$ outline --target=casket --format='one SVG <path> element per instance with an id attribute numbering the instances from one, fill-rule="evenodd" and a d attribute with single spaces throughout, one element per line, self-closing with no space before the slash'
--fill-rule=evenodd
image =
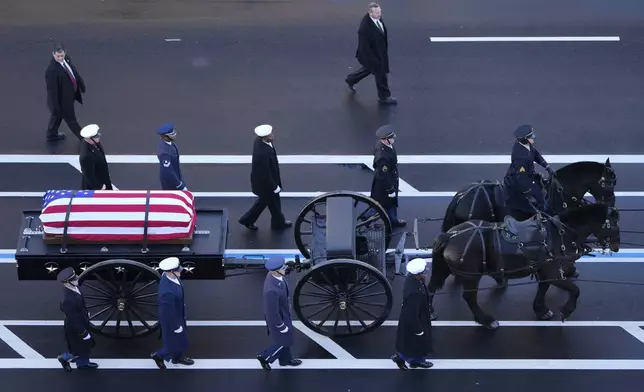
<path id="1" fill-rule="evenodd" d="M 40 217 L 44 240 L 49 243 L 97 242 L 105 244 L 132 243 L 187 243 L 191 242 L 196 222 L 196 214 L 194 196 L 189 191 L 130 191 L 50 190 L 45 193 Z"/>

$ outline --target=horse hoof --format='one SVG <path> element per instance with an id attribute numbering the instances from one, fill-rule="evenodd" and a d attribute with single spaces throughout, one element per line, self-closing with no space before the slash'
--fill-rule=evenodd
<path id="1" fill-rule="evenodd" d="M 496 330 L 499 326 L 499 322 L 495 320 L 483 326 L 487 329 L 490 330 Z"/>
<path id="2" fill-rule="evenodd" d="M 565 315 L 564 313 L 560 313 L 561 322 L 563 323 L 568 319 L 570 315 Z"/>
<path id="3" fill-rule="evenodd" d="M 435 312 L 431 311 L 430 314 L 430 320 L 432 321 L 436 321 L 438 318 L 437 314 Z"/>
<path id="4" fill-rule="evenodd" d="M 547 312 L 540 315 L 537 317 L 541 320 L 548 320 L 552 319 L 554 315 L 552 311 L 547 311 Z"/>

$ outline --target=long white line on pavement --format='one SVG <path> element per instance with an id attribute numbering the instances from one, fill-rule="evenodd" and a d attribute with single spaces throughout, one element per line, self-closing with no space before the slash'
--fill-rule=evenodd
<path id="1" fill-rule="evenodd" d="M 408 184 L 404 188 L 401 184 L 401 192 L 398 196 L 407 198 L 410 197 L 420 198 L 427 197 L 431 198 L 434 197 L 453 197 L 457 191 L 418 191 Z M 251 192 L 191 192 L 195 197 L 210 198 L 255 198 L 257 196 Z M 304 198 L 311 199 L 319 196 L 327 192 L 281 192 L 280 195 L 283 198 Z M 0 192 L 0 198 L 25 197 L 42 197 L 45 192 Z M 644 197 L 644 191 L 625 191 L 623 192 L 614 192 L 616 197 Z M 370 196 L 370 192 L 366 191 L 359 192 L 366 196 Z M 585 197 L 593 197 L 588 192 Z"/>
<path id="2" fill-rule="evenodd" d="M 398 164 L 510 164 L 510 155 L 398 155 Z M 369 155 L 279 155 L 280 164 L 364 164 L 369 161 L 369 167 L 374 156 Z M 543 155 L 549 163 L 565 164 L 583 161 L 605 162 L 608 157 L 612 163 L 628 163 L 639 164 L 644 163 L 644 155 L 614 154 L 609 153 L 600 155 Z M 67 163 L 78 162 L 78 155 L 73 155 L 6 154 L 0 156 L 0 163 Z M 252 155 L 181 155 L 181 164 L 251 164 Z M 158 159 L 156 155 L 106 155 L 107 163 L 149 163 L 158 164 Z"/>
<path id="3" fill-rule="evenodd" d="M 300 321 L 293 321 L 293 327 L 297 328 L 301 332 L 310 339 L 316 343 L 338 359 L 349 360 L 355 360 L 356 358 L 338 344 L 328 337 L 320 334 L 308 328 Z"/>
<path id="4" fill-rule="evenodd" d="M 506 359 L 432 359 L 434 367 L 427 371 L 448 370 L 644 370 L 644 360 L 576 359 Z M 318 369 L 323 370 L 344 369 L 357 370 L 375 369 L 386 370 L 397 370 L 396 365 L 389 359 L 305 359 L 299 367 L 287 367 L 273 366 L 273 370 L 288 371 L 296 371 Z M 184 366 L 167 364 L 167 369 L 184 371 L 199 370 L 244 370 L 261 369 L 259 362 L 255 359 L 196 359 L 193 366 Z M 94 358 L 92 360 L 99 364 L 100 369 L 121 370 L 159 370 L 151 359 L 110 359 Z M 60 369 L 60 365 L 56 359 L 0 359 L 0 369 Z"/>
<path id="5" fill-rule="evenodd" d="M 430 37 L 430 42 L 448 42 L 452 43 L 457 42 L 606 42 L 608 41 L 613 42 L 620 41 L 620 36 L 534 36 L 532 37 Z"/>
<path id="6" fill-rule="evenodd" d="M 504 321 L 500 320 L 499 323 L 502 327 L 567 327 L 611 327 L 620 328 L 644 326 L 644 321 L 567 321 L 563 323 L 559 321 L 524 321 L 510 320 Z M 186 324 L 190 327 L 266 327 L 266 320 L 188 320 Z M 63 326 L 63 320 L 0 320 L 0 326 L 35 326 L 44 327 Z M 432 322 L 432 326 L 439 327 L 480 327 L 480 325 L 473 321 L 447 321 L 439 320 Z M 399 324 L 397 320 L 387 320 L 381 325 L 384 327 L 395 327 Z M 350 320 L 351 325 L 362 325 L 356 320 Z M 139 321 L 133 321 L 133 325 L 138 326 L 144 325 Z M 116 326 L 114 321 L 110 321 L 105 325 L 110 326 Z M 92 321 L 96 325 L 101 325 L 102 321 Z M 303 324 L 298 324 L 298 329 L 305 328 Z M 148 325 L 156 322 L 151 320 L 147 320 Z M 366 323 L 371 323 L 373 320 L 362 320 Z M 331 324 L 335 321 L 328 321 L 324 324 Z M 322 320 L 314 320 L 316 324 Z M 344 320 L 340 323 L 346 325 Z"/>
<path id="7" fill-rule="evenodd" d="M 23 357 L 27 359 L 44 359 L 44 356 L 43 356 L 32 348 L 16 335 L 3 325 L 0 325 L 0 341 L 3 341 L 9 346 L 17 353 Z"/>

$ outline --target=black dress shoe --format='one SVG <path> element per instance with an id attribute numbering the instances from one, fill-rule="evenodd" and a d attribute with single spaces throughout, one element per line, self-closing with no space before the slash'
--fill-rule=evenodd
<path id="1" fill-rule="evenodd" d="M 352 84 L 345 80 L 346 83 L 348 87 L 349 91 L 353 92 L 357 91 L 356 90 L 354 86 L 354 84 Z"/>
<path id="2" fill-rule="evenodd" d="M 262 367 L 265 371 L 270 371 L 271 369 L 271 367 L 267 360 L 262 357 L 259 355 L 257 355 L 257 359 L 260 363 Z"/>
<path id="3" fill-rule="evenodd" d="M 151 355 L 151 357 L 154 361 L 158 368 L 162 370 L 166 369 L 166 366 L 162 357 L 159 356 L 155 353 Z"/>
<path id="4" fill-rule="evenodd" d="M 53 141 L 65 139 L 66 137 L 66 135 L 59 132 L 57 134 L 53 135 L 48 135 L 46 139 L 49 141 Z"/>
<path id="5" fill-rule="evenodd" d="M 397 365 L 399 369 L 404 371 L 408 370 L 408 368 L 405 361 L 397 355 L 393 355 L 391 358 L 392 361 Z"/>
<path id="6" fill-rule="evenodd" d="M 392 223 L 392 225 L 395 227 L 402 227 L 406 226 L 407 222 L 404 220 L 400 219 Z"/>
<path id="7" fill-rule="evenodd" d="M 87 365 L 79 366 L 76 368 L 83 370 L 94 370 L 99 368 L 97 367 L 99 367 L 97 363 L 89 362 Z"/>
<path id="8" fill-rule="evenodd" d="M 280 230 L 288 228 L 292 226 L 292 222 L 287 220 L 285 220 L 284 223 L 277 225 L 272 225 L 271 228 L 276 230 Z"/>
<path id="9" fill-rule="evenodd" d="M 432 367 L 433 367 L 433 363 L 426 361 L 422 362 L 420 362 L 410 363 L 410 367 L 413 368 L 421 368 L 428 369 Z"/>
<path id="10" fill-rule="evenodd" d="M 186 357 L 184 357 L 177 359 L 173 359 L 172 362 L 174 364 L 179 364 L 183 365 L 190 366 L 194 364 L 194 360 L 191 359 Z"/>
<path id="11" fill-rule="evenodd" d="M 63 368 L 66 372 L 71 372 L 72 370 L 70 362 L 64 359 L 63 356 L 64 355 L 59 355 L 57 358 L 59 362 Z"/>
<path id="12" fill-rule="evenodd" d="M 380 104 L 391 105 L 397 104 L 397 99 L 392 97 L 390 97 L 383 99 L 379 99 Z"/>
<path id="13" fill-rule="evenodd" d="M 302 364 L 302 360 L 297 359 L 293 359 L 288 362 L 284 363 L 285 364 L 280 363 L 280 366 L 291 366 L 295 367 L 300 365 Z"/>
<path id="14" fill-rule="evenodd" d="M 258 227 L 256 225 L 252 224 L 246 224 L 240 220 L 238 222 L 243 226 L 252 231 L 258 230 Z"/>

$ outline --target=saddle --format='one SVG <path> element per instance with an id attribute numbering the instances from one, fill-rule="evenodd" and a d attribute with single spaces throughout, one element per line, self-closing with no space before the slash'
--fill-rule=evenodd
<path id="1" fill-rule="evenodd" d="M 509 215 L 504 218 L 504 222 L 500 226 L 502 239 L 497 245 L 501 253 L 506 255 L 515 254 L 521 254 L 528 259 L 531 265 L 545 261 L 549 252 L 548 239 L 548 231 L 545 225 L 538 219 L 531 218 L 523 221 L 519 221 Z"/>
<path id="2" fill-rule="evenodd" d="M 529 243 L 545 239 L 546 235 L 545 229 L 539 220 L 531 218 L 523 221 L 519 221 L 508 215 L 504 217 L 504 228 L 506 232 L 506 241 L 513 243 Z"/>

